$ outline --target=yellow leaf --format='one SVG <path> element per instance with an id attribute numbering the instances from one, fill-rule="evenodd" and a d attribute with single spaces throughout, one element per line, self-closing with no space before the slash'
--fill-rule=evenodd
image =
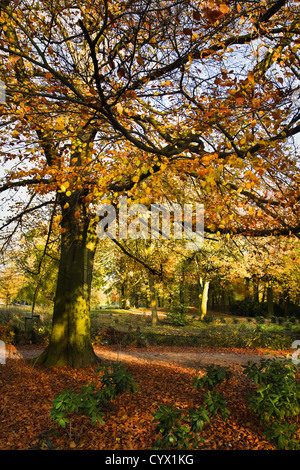
<path id="1" fill-rule="evenodd" d="M 56 127 L 58 130 L 62 130 L 66 128 L 65 127 L 64 118 L 62 117 L 58 117 L 56 121 Z"/>
<path id="2" fill-rule="evenodd" d="M 116 108 L 119 114 L 122 115 L 123 113 L 123 107 L 119 102 L 116 106 Z"/>

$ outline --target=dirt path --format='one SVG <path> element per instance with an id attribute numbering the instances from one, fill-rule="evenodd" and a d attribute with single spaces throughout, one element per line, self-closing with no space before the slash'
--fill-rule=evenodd
<path id="1" fill-rule="evenodd" d="M 140 362 L 164 364 L 176 364 L 182 367 L 199 369 L 213 363 L 226 366 L 233 365 L 241 366 L 249 361 L 258 362 L 264 357 L 270 357 L 270 354 L 253 354 L 246 352 L 230 352 L 226 351 L 201 348 L 187 348 L 165 347 L 152 347 L 148 349 L 114 350 L 103 348 L 94 348 L 97 355 L 109 360 L 117 360 L 127 362 Z"/>
<path id="2" fill-rule="evenodd" d="M 261 358 L 266 357 L 274 356 L 275 353 L 265 354 L 261 354 L 238 350 L 231 352 L 220 350 L 214 350 L 210 348 L 170 347 L 165 347 L 133 348 L 128 348 L 120 349 L 116 347 L 96 347 L 94 349 L 98 357 L 104 359 L 111 361 L 117 361 L 132 362 L 154 364 L 176 364 L 181 367 L 199 369 L 213 363 L 221 365 L 239 365 L 246 364 L 248 361 L 259 362 Z M 6 355 L 7 359 L 27 359 L 37 357 L 44 349 L 35 346 L 9 347 Z M 279 356 L 285 356 L 284 352 L 275 352 Z"/>

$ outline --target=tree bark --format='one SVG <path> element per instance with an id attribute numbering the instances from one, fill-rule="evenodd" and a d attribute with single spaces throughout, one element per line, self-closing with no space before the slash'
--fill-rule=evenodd
<path id="1" fill-rule="evenodd" d="M 156 298 L 156 294 L 155 290 L 154 283 L 153 275 L 149 272 L 149 281 L 150 301 L 152 318 L 152 324 L 155 325 L 157 324 L 158 320 L 157 307 Z"/>
<path id="2" fill-rule="evenodd" d="M 85 204 L 81 203 L 76 202 L 66 210 L 62 207 L 63 219 L 62 223 L 61 250 L 56 293 L 54 303 L 52 330 L 48 347 L 34 362 L 47 366 L 70 366 L 74 368 L 88 366 L 98 361 L 93 349 L 90 334 L 90 299 L 93 264 L 97 241 L 95 222 L 86 212 Z"/>
<path id="3" fill-rule="evenodd" d="M 268 317 L 270 317 L 274 315 L 274 310 L 273 293 L 273 288 L 271 282 L 269 282 L 267 286 L 267 309 Z"/>
<path id="4" fill-rule="evenodd" d="M 253 295 L 253 299 L 255 303 L 259 303 L 259 280 L 254 280 L 254 284 L 253 288 L 254 292 Z"/>
<path id="5" fill-rule="evenodd" d="M 208 294 L 210 282 L 209 280 L 205 280 L 203 284 L 203 282 L 204 281 L 200 280 L 200 284 L 202 287 L 202 292 L 199 296 L 200 318 L 202 321 L 207 313 Z"/>

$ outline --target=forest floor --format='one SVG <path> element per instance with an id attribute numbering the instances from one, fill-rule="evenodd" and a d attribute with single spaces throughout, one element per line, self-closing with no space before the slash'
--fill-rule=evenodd
<path id="1" fill-rule="evenodd" d="M 258 417 L 247 407 L 247 395 L 254 386 L 243 373 L 242 365 L 250 361 L 258 361 L 263 357 L 277 356 L 286 357 L 287 351 L 249 350 L 159 346 L 143 348 L 108 346 L 95 347 L 96 354 L 101 358 L 110 361 L 121 361 L 133 376 L 139 388 L 134 394 L 126 393 L 110 404 L 104 418 L 104 425 L 93 425 L 87 416 L 76 416 L 72 422 L 72 426 L 65 429 L 58 428 L 50 418 L 50 411 L 54 397 L 65 389 L 73 389 L 77 391 L 88 382 L 99 383 L 100 379 L 95 367 L 74 370 L 70 368 L 46 368 L 30 365 L 26 359 L 34 357 L 44 349 L 31 345 L 9 349 L 6 364 L 0 365 L 0 450 L 56 449 L 63 450 L 152 450 L 156 437 L 153 415 L 161 405 L 169 406 L 173 403 L 184 412 L 203 404 L 203 392 L 194 390 L 193 377 L 204 374 L 206 365 L 213 363 L 230 367 L 233 375 L 228 382 L 220 385 L 220 391 L 224 394 L 230 414 L 227 423 L 215 415 L 202 431 L 203 441 L 199 446 L 199 450 L 275 450 L 274 446 L 265 438 Z"/>

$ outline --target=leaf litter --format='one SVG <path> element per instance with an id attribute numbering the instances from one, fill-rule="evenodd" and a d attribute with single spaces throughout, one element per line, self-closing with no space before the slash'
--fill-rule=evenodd
<path id="1" fill-rule="evenodd" d="M 67 389 L 78 390 L 89 382 L 100 383 L 100 379 L 95 367 L 78 369 L 32 366 L 25 359 L 10 360 L 0 367 L 0 450 L 55 449 L 64 450 L 149 450 L 153 448 L 156 437 L 153 415 L 161 405 L 169 406 L 173 404 L 184 412 L 197 407 L 203 403 L 203 393 L 192 386 L 194 377 L 205 373 L 205 367 L 183 367 L 175 363 L 135 362 L 128 357 L 126 361 L 122 361 L 138 385 L 138 389 L 134 394 L 126 393 L 111 402 L 105 412 L 104 425 L 92 425 L 88 417 L 77 415 L 72 419 L 72 424 L 68 430 L 57 427 L 50 418 L 50 411 L 54 397 Z M 202 441 L 197 449 L 210 450 L 275 450 L 274 446 L 263 437 L 263 431 L 258 418 L 247 406 L 247 397 L 252 385 L 248 378 L 244 375 L 240 364 L 231 364 L 232 377 L 219 387 L 225 397 L 230 414 L 226 422 L 216 415 L 201 431 Z M 183 353 L 183 348 L 178 348 L 178 352 Z"/>

